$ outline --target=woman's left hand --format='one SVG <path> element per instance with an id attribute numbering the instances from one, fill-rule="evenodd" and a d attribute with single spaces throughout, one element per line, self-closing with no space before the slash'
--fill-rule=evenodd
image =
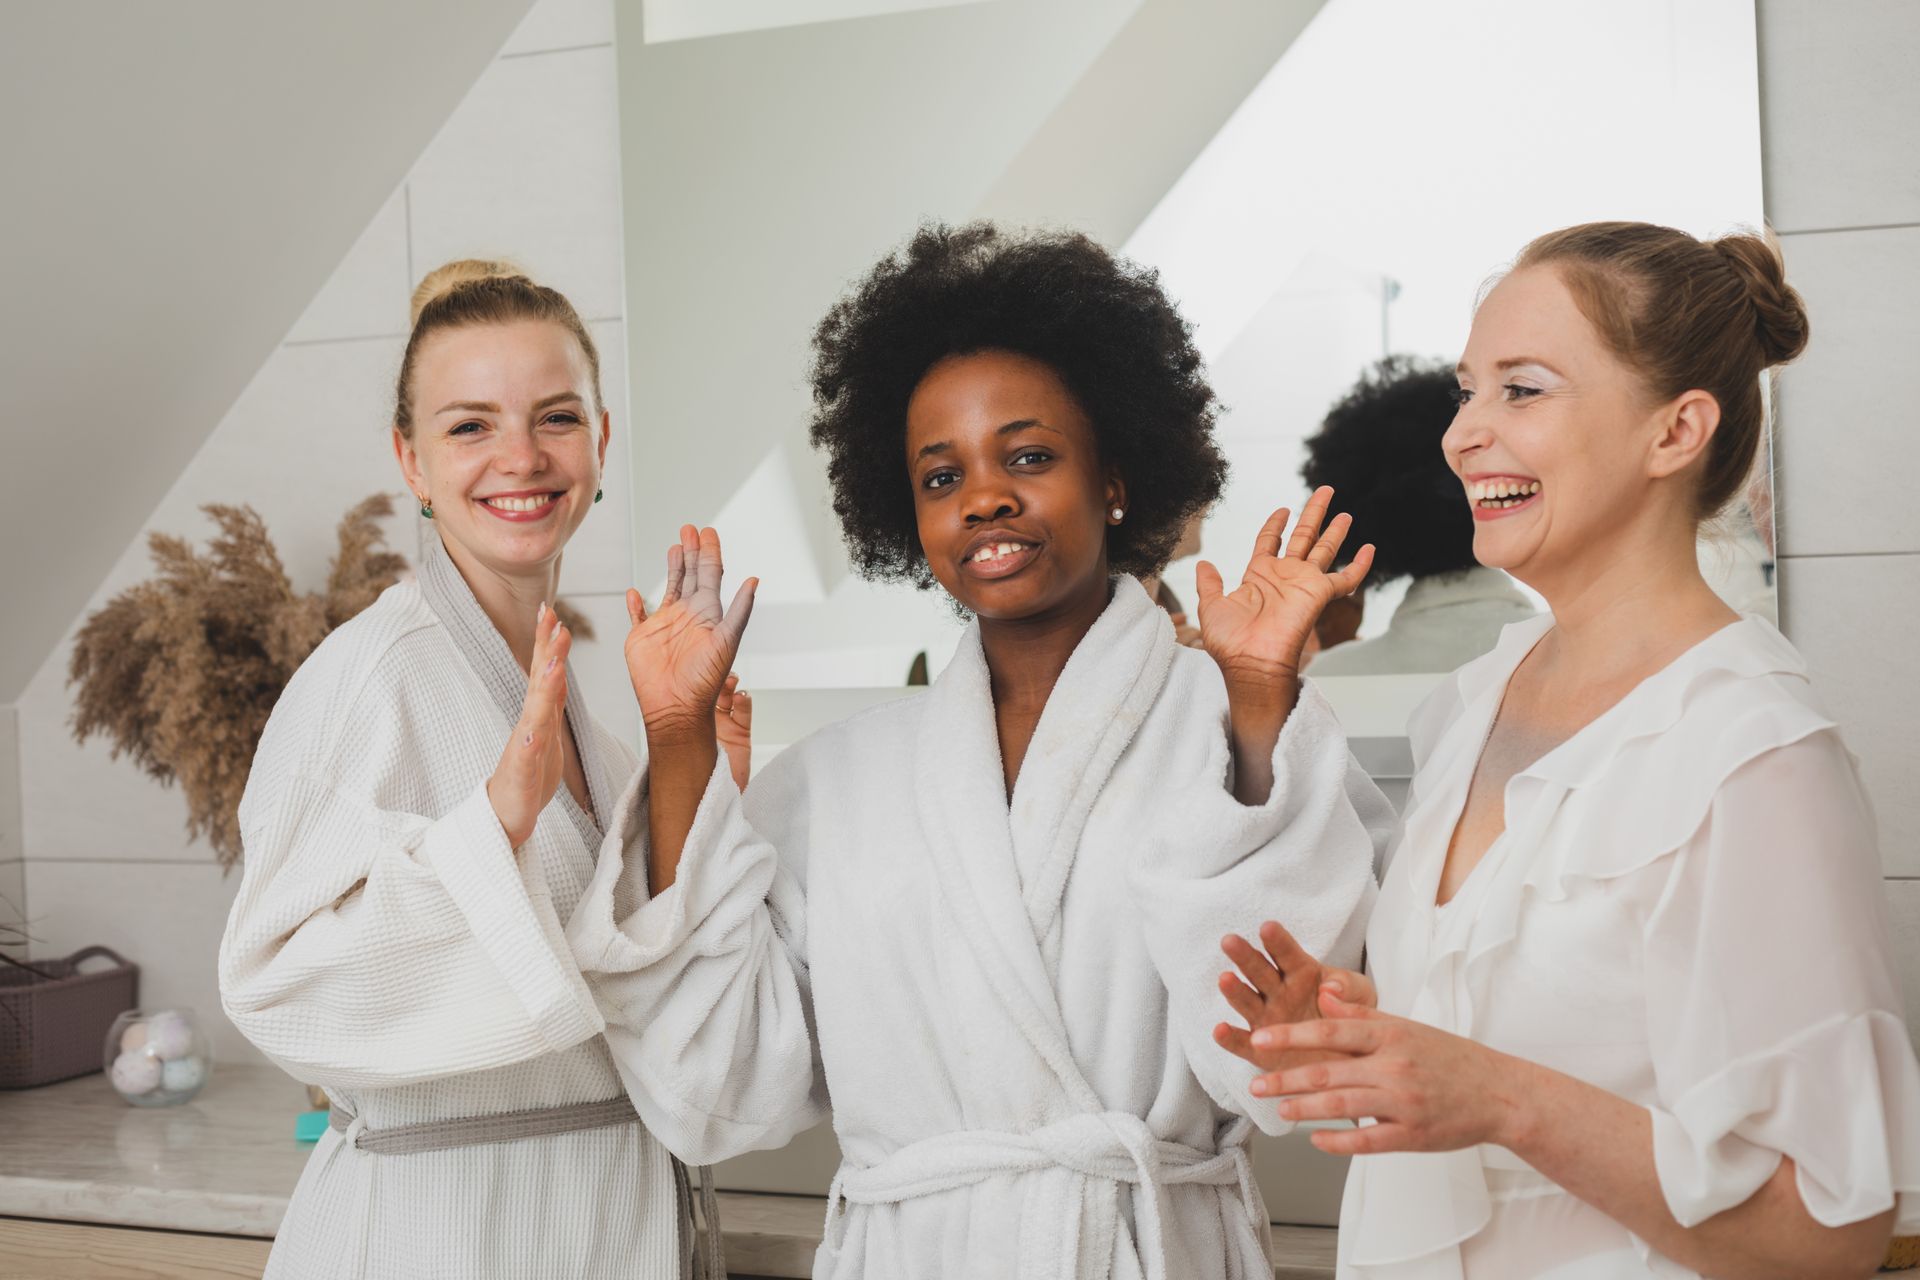
<path id="1" fill-rule="evenodd" d="M 1303 665 L 1302 653 L 1320 615 L 1330 601 L 1358 589 L 1374 558 L 1372 545 L 1363 546 L 1346 567 L 1336 572 L 1331 567 L 1350 527 L 1352 518 L 1344 512 L 1325 522 L 1334 490 L 1324 485 L 1311 496 L 1282 554 L 1282 539 L 1290 512 L 1285 507 L 1274 512 L 1260 531 L 1240 586 L 1225 594 L 1219 569 L 1204 560 L 1197 566 L 1198 612 L 1202 644 L 1220 667 L 1230 691 L 1260 688 L 1284 689 L 1290 691 Z"/>
<path id="2" fill-rule="evenodd" d="M 1278 1097 L 1281 1118 L 1298 1121 L 1372 1118 L 1377 1123 L 1353 1129 L 1315 1130 L 1310 1139 L 1321 1152 L 1352 1155 L 1397 1151 L 1450 1151 L 1485 1143 L 1510 1146 L 1526 1091 L 1525 1062 L 1422 1023 L 1351 1004 L 1324 990 L 1320 995 L 1321 1019 L 1261 1028 L 1251 1036 L 1254 1050 L 1286 1058 L 1304 1052 L 1329 1052 L 1344 1056 L 1280 1069 L 1254 1079 L 1251 1092 L 1260 1097 Z"/>

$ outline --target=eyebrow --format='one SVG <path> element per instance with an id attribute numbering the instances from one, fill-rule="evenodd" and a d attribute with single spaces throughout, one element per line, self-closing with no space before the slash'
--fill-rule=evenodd
<path id="1" fill-rule="evenodd" d="M 455 401 L 447 404 L 437 411 L 436 415 L 453 411 L 495 413 L 501 412 L 499 404 L 491 402 L 465 401 Z M 531 410 L 536 413 L 544 409 L 569 401 L 583 402 L 583 398 L 576 392 L 564 391 L 547 396 L 534 403 Z"/>
<path id="2" fill-rule="evenodd" d="M 1565 376 L 1555 365 L 1539 357 L 1527 356 L 1520 356 L 1500 360 L 1495 363 L 1496 371 L 1503 372 L 1520 366 L 1533 365 L 1543 368 L 1559 376 Z M 1454 370 L 1456 375 L 1470 372 L 1463 361 L 1456 363 Z"/>
<path id="3" fill-rule="evenodd" d="M 996 429 L 995 436 L 1002 437 L 1030 428 L 1036 428 L 1064 435 L 1060 430 L 1038 419 L 1027 418 L 1008 422 Z M 918 462 L 930 455 L 951 451 L 952 447 L 951 441 L 939 441 L 924 446 L 916 453 L 914 461 Z"/>

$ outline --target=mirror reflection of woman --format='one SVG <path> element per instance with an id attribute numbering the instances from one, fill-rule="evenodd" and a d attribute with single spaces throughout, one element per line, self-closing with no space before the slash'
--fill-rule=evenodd
<path id="1" fill-rule="evenodd" d="M 272 1060 L 330 1095 L 334 1113 L 297 1186 L 268 1264 L 268 1277 L 678 1277 L 691 1273 L 690 1191 L 670 1148 L 699 1163 L 786 1136 L 805 1115 L 811 1046 L 802 1025 L 759 1041 L 775 1097 L 760 1097 L 728 1077 L 734 1034 L 718 1053 L 702 1038 L 754 1002 L 726 985 L 728 940 L 748 947 L 768 924 L 763 900 L 742 907 L 747 920 L 706 918 L 679 933 L 693 943 L 619 968 L 620 994 L 648 990 L 645 1018 L 619 1015 L 599 987 L 614 977 L 567 936 L 598 855 L 644 823 L 644 773 L 629 748 L 588 714 L 568 664 L 572 636 L 554 613 L 562 553 L 597 501 L 610 433 L 593 340 L 566 298 L 497 263 L 456 262 L 423 280 L 399 380 L 392 441 L 403 476 L 426 518 L 420 571 L 334 631 L 295 674 L 264 729 L 240 812 L 246 861 L 219 955 L 223 1007 L 240 1030 Z M 735 1117 L 727 1135 L 688 1129 L 668 1081 L 698 1076 L 707 1102 Z M 643 1046 L 662 1074 L 628 1093 L 607 1041 Z"/>
<path id="2" fill-rule="evenodd" d="M 1476 519 L 1475 555 L 1540 591 L 1552 615 L 1508 627 L 1495 651 L 1457 671 L 1412 718 L 1417 777 L 1367 940 L 1379 1008 L 1316 990 L 1314 967 L 1269 926 L 1279 967 L 1248 957 L 1233 998 L 1255 1031 L 1222 1028 L 1222 1041 L 1270 1072 L 1255 1087 L 1294 1119 L 1371 1121 L 1314 1133 L 1316 1147 L 1354 1155 L 1339 1227 L 1344 1280 L 1429 1280 L 1526 1276 L 1864 1277 L 1879 1266 L 1891 1229 L 1920 1230 L 1920 1083 L 1890 959 L 1874 823 L 1852 757 L 1792 645 L 1763 620 L 1738 617 L 1703 581 L 1696 552 L 1697 527 L 1742 492 L 1764 436 L 1762 373 L 1803 349 L 1808 319 L 1770 242 L 1749 234 L 1708 241 L 1641 223 L 1599 223 L 1539 238 L 1480 304 L 1458 372 L 1460 408 L 1443 444 Z"/>
<path id="3" fill-rule="evenodd" d="M 836 506 L 855 564 L 870 576 L 940 587 L 973 617 L 952 660 L 926 693 L 871 709 L 785 750 L 750 785 L 744 812 L 806 887 L 805 963 L 843 1165 L 834 1183 L 816 1277 L 914 1280 L 954 1276 L 1268 1278 L 1267 1215 L 1246 1156 L 1253 1126 L 1285 1127 L 1248 1091 L 1254 1072 L 1211 1044 L 1214 947 L 1267 901 L 1330 964 L 1354 965 L 1373 889 L 1373 857 L 1392 815 L 1352 759 L 1323 699 L 1297 678 L 1303 642 L 1326 603 L 1358 586 L 1370 553 L 1332 572 L 1348 521 L 1324 523 L 1328 493 L 1314 494 L 1290 538 L 1284 509 L 1270 519 L 1235 590 L 1203 565 L 1197 609 L 1207 652 L 1186 648 L 1134 576 L 1158 571 L 1190 517 L 1216 499 L 1226 469 L 1212 439 L 1213 400 L 1184 324 L 1151 277 L 1076 235 L 1011 236 L 980 226 L 927 229 L 874 269 L 819 327 L 813 439 L 827 450 Z M 745 614 L 721 611 L 718 537 L 688 528 L 674 554 L 677 585 L 667 603 L 637 618 L 627 651 L 651 739 L 654 832 L 678 855 L 681 884 L 724 880 L 741 804 L 715 759 L 711 707 Z"/>

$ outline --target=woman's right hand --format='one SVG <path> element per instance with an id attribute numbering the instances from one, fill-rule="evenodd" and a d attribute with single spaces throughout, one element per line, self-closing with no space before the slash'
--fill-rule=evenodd
<path id="1" fill-rule="evenodd" d="M 716 703 L 730 673 L 751 611 L 757 579 L 748 578 L 723 614 L 720 595 L 723 571 L 720 541 L 715 530 L 682 526 L 680 543 L 669 549 L 666 589 L 659 604 L 650 614 L 636 590 L 627 594 L 631 626 L 625 645 L 626 664 L 649 737 L 713 735 Z"/>
<path id="2" fill-rule="evenodd" d="M 517 849 L 530 837 L 541 812 L 552 799 L 564 775 L 565 759 L 566 660 L 572 636 L 549 605 L 542 604 L 536 624 L 535 643 L 522 711 L 494 773 L 487 782 L 487 795 L 512 848 Z"/>

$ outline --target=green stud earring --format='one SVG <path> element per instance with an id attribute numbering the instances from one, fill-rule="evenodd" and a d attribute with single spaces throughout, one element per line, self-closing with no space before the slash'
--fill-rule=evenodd
<path id="1" fill-rule="evenodd" d="M 601 489 L 597 489 L 593 500 L 596 504 L 600 502 L 604 496 L 604 491 Z"/>
<path id="2" fill-rule="evenodd" d="M 420 515 L 431 521 L 434 517 L 434 512 L 430 500 L 426 499 L 422 499 L 420 505 Z"/>

